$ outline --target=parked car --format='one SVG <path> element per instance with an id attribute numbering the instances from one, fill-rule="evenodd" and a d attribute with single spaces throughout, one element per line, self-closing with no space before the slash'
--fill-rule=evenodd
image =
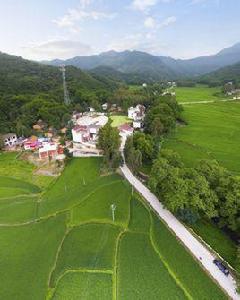
<path id="1" fill-rule="evenodd" d="M 218 259 L 214 259 L 213 262 L 224 274 L 224 275 L 228 276 L 230 272 L 229 271 L 225 265 L 219 260 Z"/>

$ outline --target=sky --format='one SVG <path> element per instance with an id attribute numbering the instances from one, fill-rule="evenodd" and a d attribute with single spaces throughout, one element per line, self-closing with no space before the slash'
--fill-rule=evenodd
<path id="1" fill-rule="evenodd" d="M 164 55 L 176 58 L 190 58 L 198 56 L 215 54 L 222 49 L 231 46 L 236 43 L 240 42 L 240 20 L 239 16 L 240 6 L 240 0 L 43 0 L 39 1 L 33 0 L 0 0 L 0 52 L 17 55 L 34 60 L 65 59 L 80 55 L 91 55 L 112 50 L 120 51 L 127 50 L 135 50 L 144 51 L 154 55 Z"/>

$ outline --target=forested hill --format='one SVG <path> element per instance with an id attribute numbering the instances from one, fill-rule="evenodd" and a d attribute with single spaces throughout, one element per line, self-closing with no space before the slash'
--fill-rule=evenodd
<path id="1" fill-rule="evenodd" d="M 78 56 L 65 60 L 60 60 L 56 59 L 52 61 L 44 62 L 42 63 L 58 66 L 63 64 L 70 65 L 86 70 L 91 70 L 100 67 L 109 67 L 119 72 L 126 74 L 131 74 L 130 80 L 136 76 L 135 80 L 139 78 L 142 81 L 150 82 L 162 80 L 175 80 L 184 77 L 194 77 L 218 70 L 220 68 L 240 62 L 240 42 L 228 48 L 222 50 L 214 55 L 197 57 L 190 59 L 176 59 L 166 56 L 156 56 L 140 51 L 129 51 L 127 50 L 122 52 L 110 51 L 98 55 L 86 56 Z"/>
<path id="2" fill-rule="evenodd" d="M 230 81 L 234 82 L 237 86 L 240 86 L 240 61 L 239 63 L 222 68 L 214 72 L 207 74 L 206 75 L 201 77 L 201 81 L 205 83 L 211 83 L 217 85 L 221 85 L 225 83 Z"/>
<path id="3" fill-rule="evenodd" d="M 67 83 L 72 103 L 70 107 L 65 107 L 63 99 L 63 85 L 62 74 L 59 67 L 51 66 L 47 66 L 18 57 L 0 53 L 0 133 L 12 131 L 27 134 L 31 132 L 32 125 L 40 119 L 44 120 L 49 126 L 59 127 L 63 126 L 71 111 L 77 106 L 83 109 L 91 105 L 96 106 L 107 100 L 105 99 L 117 88 L 118 84 L 107 78 L 99 76 L 95 77 L 90 74 L 72 66 L 66 68 Z"/>
<path id="4" fill-rule="evenodd" d="M 0 78 L 1 82 L 0 89 L 0 95 L 13 94 L 30 94 L 30 95 L 42 93 L 53 93 L 54 98 L 59 95 L 59 101 L 63 100 L 62 81 L 62 73 L 58 67 L 44 65 L 24 59 L 20 57 L 8 55 L 0 52 Z M 101 90 L 111 90 L 115 88 L 117 84 L 112 81 L 108 81 L 104 78 L 98 77 L 98 79 L 94 78 L 88 73 L 74 67 L 70 66 L 66 68 L 67 81 L 69 86 L 73 93 L 73 98 L 76 90 L 81 89 L 85 91 L 93 92 Z"/>

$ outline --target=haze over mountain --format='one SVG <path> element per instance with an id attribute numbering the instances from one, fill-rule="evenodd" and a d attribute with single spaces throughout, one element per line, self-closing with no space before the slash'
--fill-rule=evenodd
<path id="1" fill-rule="evenodd" d="M 154 56 L 144 52 L 136 51 L 129 51 L 127 50 L 122 52 L 110 51 L 98 55 L 88 56 L 78 56 L 65 60 L 60 60 L 58 59 L 50 61 L 46 61 L 43 63 L 58 66 L 63 64 L 68 65 L 72 65 L 81 69 L 90 70 L 104 66 L 105 67 L 109 67 L 125 74 L 135 74 L 157 80 L 166 79 L 175 79 L 184 76 L 196 76 L 212 72 L 223 67 L 240 62 L 240 42 L 231 47 L 222 50 L 215 55 L 198 57 L 193 59 L 189 59 L 185 60 L 181 59 L 176 59 L 164 56 Z"/>

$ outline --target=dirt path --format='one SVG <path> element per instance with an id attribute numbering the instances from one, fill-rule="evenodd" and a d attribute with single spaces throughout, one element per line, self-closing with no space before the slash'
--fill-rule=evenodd
<path id="1" fill-rule="evenodd" d="M 226 102 L 239 101 L 236 99 L 225 99 L 221 100 L 212 100 L 202 101 L 186 102 L 182 102 L 178 104 L 185 105 L 198 104 L 202 104 L 215 103 L 222 102 Z"/>

